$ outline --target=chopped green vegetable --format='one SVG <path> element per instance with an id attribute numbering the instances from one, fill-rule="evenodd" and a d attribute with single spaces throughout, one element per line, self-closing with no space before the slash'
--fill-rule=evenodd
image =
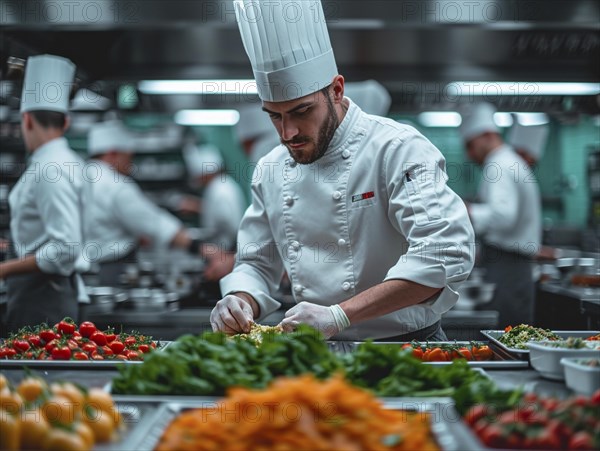
<path id="1" fill-rule="evenodd" d="M 509 348 L 524 349 L 528 349 L 526 343 L 530 341 L 555 340 L 559 340 L 562 338 L 548 329 L 537 328 L 524 324 L 522 324 L 512 328 L 507 328 L 508 330 L 497 339 Z"/>

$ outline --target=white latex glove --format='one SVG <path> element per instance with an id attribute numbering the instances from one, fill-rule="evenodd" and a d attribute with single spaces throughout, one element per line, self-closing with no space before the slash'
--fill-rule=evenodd
<path id="1" fill-rule="evenodd" d="M 301 302 L 286 312 L 285 317 L 279 325 L 287 332 L 294 330 L 300 323 L 307 324 L 318 330 L 327 338 L 337 334 L 349 326 L 350 322 L 347 316 L 341 307 L 338 304 L 327 307 L 307 302 Z"/>
<path id="2" fill-rule="evenodd" d="M 213 331 L 220 331 L 228 334 L 247 333 L 250 329 L 253 322 L 253 310 L 249 303 L 234 295 L 227 295 L 226 297 L 217 302 L 210 315 L 210 321 Z"/>

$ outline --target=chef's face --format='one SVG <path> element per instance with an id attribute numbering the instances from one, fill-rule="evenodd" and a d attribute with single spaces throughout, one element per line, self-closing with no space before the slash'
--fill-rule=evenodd
<path id="1" fill-rule="evenodd" d="M 482 165 L 485 159 L 487 146 L 487 142 L 486 133 L 475 137 L 466 142 L 465 146 L 468 158 L 477 164 Z"/>
<path id="2" fill-rule="evenodd" d="M 342 76 L 337 76 L 331 85 L 313 94 L 286 102 L 264 102 L 263 108 L 269 115 L 280 137 L 282 144 L 286 146 L 292 158 L 299 164 L 310 164 L 318 160 L 324 155 L 343 116 L 342 104 L 344 80 Z"/>
<path id="3" fill-rule="evenodd" d="M 133 153 L 116 151 L 114 154 L 113 166 L 115 170 L 124 175 L 131 175 L 132 169 Z"/>

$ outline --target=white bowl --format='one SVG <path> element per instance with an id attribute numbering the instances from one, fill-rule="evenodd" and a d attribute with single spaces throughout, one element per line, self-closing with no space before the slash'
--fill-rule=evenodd
<path id="1" fill-rule="evenodd" d="M 588 359 L 580 358 L 561 358 L 560 362 L 564 367 L 566 385 L 574 391 L 578 393 L 590 396 L 596 391 L 600 389 L 600 365 L 594 367 L 587 365 L 585 365 L 581 362 Z"/>
<path id="2" fill-rule="evenodd" d="M 560 341 L 550 341 L 528 342 L 527 345 L 530 350 L 530 362 L 532 367 L 536 370 L 544 377 L 555 380 L 564 380 L 565 377 L 563 368 L 560 362 L 561 358 L 567 357 L 582 358 L 600 358 L 599 342 L 586 342 L 586 348 L 578 349 L 570 349 L 550 346 L 553 344 L 563 343 L 566 341 L 562 340 Z"/>

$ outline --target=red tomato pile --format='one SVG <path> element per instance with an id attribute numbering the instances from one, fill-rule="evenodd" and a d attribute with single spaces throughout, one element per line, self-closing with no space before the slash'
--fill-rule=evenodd
<path id="1" fill-rule="evenodd" d="M 481 361 L 493 359 L 493 351 L 486 345 L 473 342 L 468 346 L 464 346 L 456 344 L 447 344 L 431 345 L 426 343 L 414 342 L 403 344 L 401 349 L 412 349 L 412 355 L 416 358 L 424 362 L 436 362 L 451 361 L 457 359 L 465 359 L 468 361 Z"/>
<path id="2" fill-rule="evenodd" d="M 490 405 L 480 404 L 473 407 L 465 414 L 465 420 L 485 445 L 494 448 L 514 449 L 583 450 L 600 449 L 600 389 L 590 398 L 579 396 L 564 400 L 549 398 L 539 398 L 534 394 L 526 394 L 522 403 L 513 409 L 501 411 Z"/>
<path id="3" fill-rule="evenodd" d="M 99 330 L 93 323 L 88 321 L 81 323 L 78 327 L 72 319 L 66 318 L 51 327 L 44 324 L 32 328 L 28 327 L 21 329 L 7 339 L 0 342 L 0 359 L 55 360 L 127 360 L 131 361 L 142 360 L 145 354 L 156 348 L 156 344 L 151 337 L 135 333 L 130 334 L 122 333 L 117 334 L 113 329 Z"/>

